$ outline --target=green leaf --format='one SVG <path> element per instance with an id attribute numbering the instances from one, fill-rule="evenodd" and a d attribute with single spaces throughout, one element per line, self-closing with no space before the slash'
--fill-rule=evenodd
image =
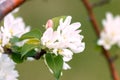
<path id="1" fill-rule="evenodd" d="M 19 42 L 19 38 L 15 36 L 14 37 L 10 39 L 10 43 L 12 44 L 16 44 L 14 43 Z"/>
<path id="2" fill-rule="evenodd" d="M 31 52 L 29 51 L 36 49 L 34 48 L 38 48 L 40 44 L 37 45 L 33 44 L 26 44 L 28 43 L 24 44 L 21 50 L 21 53 L 22 57 L 29 54 L 32 54 L 28 52 Z"/>
<path id="3" fill-rule="evenodd" d="M 45 56 L 45 57 L 47 64 L 49 67 L 53 72 L 56 79 L 59 80 L 61 73 L 63 65 L 63 61 L 62 56 L 58 55 L 59 56 L 52 55 L 51 53 L 47 53 Z"/>
<path id="4" fill-rule="evenodd" d="M 12 53 L 11 57 L 14 62 L 18 63 L 22 63 L 24 60 L 25 59 L 21 57 L 21 54 L 17 53 Z"/>
<path id="5" fill-rule="evenodd" d="M 59 22 L 62 17 L 64 22 L 64 20 L 65 20 L 67 16 L 62 16 L 58 17 L 52 18 L 52 20 L 54 24 L 53 25 L 53 29 L 56 30 L 59 25 Z"/>
<path id="6" fill-rule="evenodd" d="M 28 52 L 25 56 L 26 57 L 32 57 L 36 55 L 38 53 L 34 50 L 32 50 Z"/>
<path id="7" fill-rule="evenodd" d="M 28 39 L 33 38 L 35 38 L 40 39 L 42 35 L 42 31 L 41 33 L 40 29 L 35 29 L 33 30 L 32 30 L 29 32 L 21 36 L 20 40 Z"/>
<path id="8" fill-rule="evenodd" d="M 21 49 L 21 47 L 14 45 L 11 46 L 12 52 L 19 53 L 20 53 Z"/>

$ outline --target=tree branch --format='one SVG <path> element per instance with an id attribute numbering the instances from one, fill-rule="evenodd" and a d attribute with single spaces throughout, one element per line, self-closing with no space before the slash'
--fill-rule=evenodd
<path id="1" fill-rule="evenodd" d="M 0 0 L 0 22 L 3 18 L 3 17 L 13 10 L 17 7 L 19 6 L 27 0 Z"/>
<path id="2" fill-rule="evenodd" d="M 99 38 L 100 34 L 99 26 L 93 12 L 93 8 L 91 4 L 90 4 L 88 0 L 82 0 L 82 1 L 84 4 L 88 12 L 89 18 L 90 16 L 91 24 L 93 25 L 93 29 L 94 29 L 98 38 Z M 120 80 L 116 70 L 115 67 L 113 59 L 112 61 L 111 58 L 110 53 L 102 47 L 103 53 L 104 56 L 108 63 L 109 69 L 110 69 L 113 80 Z"/>
<path id="3" fill-rule="evenodd" d="M 95 30 L 97 36 L 99 37 L 100 33 L 99 27 L 98 23 L 97 23 L 94 15 L 92 10 L 92 6 L 89 2 L 88 4 L 88 0 L 82 0 L 82 1 L 84 4 L 88 12 L 90 19 L 91 22 Z"/>

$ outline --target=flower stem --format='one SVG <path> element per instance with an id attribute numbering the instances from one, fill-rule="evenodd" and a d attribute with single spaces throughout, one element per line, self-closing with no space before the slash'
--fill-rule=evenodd
<path id="1" fill-rule="evenodd" d="M 91 4 L 90 4 L 88 0 L 82 0 L 82 2 L 83 2 L 85 7 L 86 7 L 88 14 L 90 18 L 91 24 L 93 25 L 93 29 L 94 29 L 98 38 L 99 38 L 100 34 L 99 26 L 93 12 L 93 8 Z M 107 61 L 109 67 L 113 80 L 120 80 L 117 72 L 115 68 L 115 65 L 113 60 L 111 60 L 111 57 L 109 52 L 102 47 L 103 53 L 104 56 Z"/>
<path id="2" fill-rule="evenodd" d="M 120 80 L 117 72 L 115 69 L 115 67 L 114 60 L 111 59 L 110 54 L 108 51 L 103 48 L 103 52 L 105 57 L 107 61 L 112 75 L 113 79 L 114 80 Z"/>

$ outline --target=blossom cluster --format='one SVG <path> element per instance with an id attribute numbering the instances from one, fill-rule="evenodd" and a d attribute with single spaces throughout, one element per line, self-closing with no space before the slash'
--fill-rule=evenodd
<path id="1" fill-rule="evenodd" d="M 20 37 L 27 32 L 31 31 L 30 30 L 30 27 L 26 27 L 22 18 L 20 17 L 16 17 L 16 18 L 13 16 L 14 12 L 10 13 L 4 18 L 4 26 L 1 26 L 0 29 L 0 33 L 1 45 L 2 47 L 8 45 L 10 40 L 13 36 Z"/>
<path id="2" fill-rule="evenodd" d="M 20 37 L 25 33 L 29 31 L 30 31 L 30 27 L 25 27 L 25 25 L 22 18 L 20 17 L 16 17 L 15 19 L 14 14 L 15 13 L 19 10 L 16 10 L 10 13 L 4 18 L 4 22 L 3 26 L 0 27 L 0 80 L 17 80 L 18 75 L 19 77 L 18 72 L 13 68 L 15 68 L 15 64 L 11 58 L 6 54 L 2 54 L 4 53 L 5 53 L 4 47 L 5 48 L 10 48 L 11 46 L 10 39 L 15 36 L 18 37 Z"/>
<path id="3" fill-rule="evenodd" d="M 64 61 L 63 65 L 63 69 L 65 70 L 70 69 L 70 67 L 66 62 L 70 61 L 72 58 L 73 53 L 79 53 L 83 51 L 85 47 L 85 43 L 83 42 L 82 41 L 83 37 L 84 36 L 80 35 L 81 30 L 79 30 L 79 29 L 81 25 L 79 22 L 74 23 L 70 24 L 71 22 L 72 17 L 71 16 L 67 16 L 65 20 L 64 21 L 62 17 L 59 21 L 59 25 L 58 25 L 56 30 L 54 30 L 54 22 L 52 20 L 48 20 L 47 25 L 46 23 L 46 28 L 47 28 L 45 32 L 44 32 L 42 37 L 41 40 L 42 45 L 43 45 L 49 49 L 52 50 L 50 51 L 56 55 L 58 55 L 58 54 L 63 56 L 63 61 Z"/>
<path id="4" fill-rule="evenodd" d="M 112 17 L 114 16 L 110 13 L 107 13 L 106 15 L 106 19 L 104 19 L 102 23 L 104 27 L 104 28 L 101 33 L 100 35 L 100 39 L 98 41 L 98 45 L 102 45 L 105 49 L 109 50 L 112 46 L 112 45 L 116 45 L 115 44 L 119 46 L 120 46 L 120 29 L 119 31 L 120 25 L 120 16 Z"/>
<path id="5" fill-rule="evenodd" d="M 8 14 L 4 19 L 3 26 L 0 27 L 0 68 L 0 80 L 17 80 L 18 74 L 18 73 L 15 69 L 15 63 L 13 62 L 14 61 L 17 62 L 21 62 L 29 58 L 33 60 L 34 57 L 36 60 L 36 55 L 44 56 L 43 57 L 43 58 L 48 67 L 54 74 L 57 80 L 59 78 L 61 74 L 61 70 L 64 69 L 64 70 L 71 69 L 71 67 L 66 63 L 69 62 L 71 60 L 74 53 L 80 53 L 84 51 L 85 47 L 85 43 L 83 42 L 82 41 L 84 37 L 84 36 L 80 34 L 81 30 L 80 29 L 81 24 L 80 22 L 76 22 L 71 24 L 72 17 L 70 16 L 64 16 L 64 18 L 60 17 L 56 20 L 58 26 L 53 25 L 56 24 L 52 19 L 48 20 L 48 21 L 45 27 L 46 29 L 44 33 L 40 33 L 42 32 L 39 30 L 31 30 L 30 32 L 30 28 L 28 25 L 27 28 L 22 18 L 20 17 L 14 17 L 14 14 L 19 10 L 17 10 Z M 7 54 L 4 53 L 8 53 L 12 54 L 12 60 Z M 10 52 L 8 51 L 6 50 L 10 50 Z M 16 55 L 15 57 L 14 59 L 14 55 Z M 41 52 L 44 51 L 44 53 Z M 11 42 L 14 41 L 16 42 Z M 59 22 L 58 20 L 59 18 Z M 16 58 L 18 59 L 15 59 Z M 46 59 L 47 58 L 49 59 Z"/>

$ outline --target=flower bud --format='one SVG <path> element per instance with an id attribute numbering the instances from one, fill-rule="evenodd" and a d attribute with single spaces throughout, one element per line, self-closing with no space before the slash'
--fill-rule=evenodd
<path id="1" fill-rule="evenodd" d="M 49 19 L 46 24 L 46 29 L 52 27 L 53 27 L 53 23 L 52 19 Z"/>

